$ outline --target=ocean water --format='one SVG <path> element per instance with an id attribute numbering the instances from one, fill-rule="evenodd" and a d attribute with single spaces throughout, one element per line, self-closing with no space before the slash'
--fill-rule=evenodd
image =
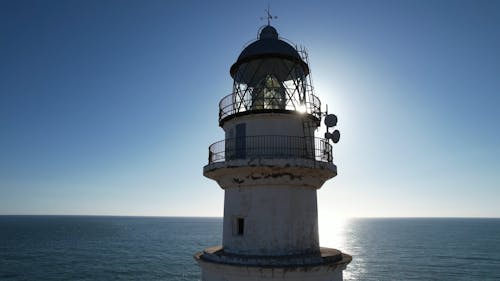
<path id="1" fill-rule="evenodd" d="M 0 216 L 0 280 L 175 280 L 192 281 L 199 280 L 200 271 L 192 257 L 195 252 L 206 247 L 221 244 L 222 219 L 218 218 L 93 217 L 89 216 Z M 345 272 L 345 280 L 500 280 L 500 219 L 353 219 L 340 222 L 326 221 L 320 223 L 321 240 L 323 245 L 334 247 L 353 255 L 353 260 Z"/>

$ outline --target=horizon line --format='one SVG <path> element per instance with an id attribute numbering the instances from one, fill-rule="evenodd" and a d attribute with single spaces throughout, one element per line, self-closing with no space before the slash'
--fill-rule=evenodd
<path id="1" fill-rule="evenodd" d="M 111 215 L 102 214 L 104 215 L 98 214 L 0 214 L 0 217 L 13 216 L 49 216 L 80 217 L 118 217 L 127 218 L 125 217 L 136 218 L 212 218 L 223 219 L 223 216 L 187 216 L 165 215 L 117 215 L 109 214 Z M 347 217 L 333 217 L 334 220 L 353 219 L 500 219 L 500 217 L 484 216 L 349 216 Z"/>

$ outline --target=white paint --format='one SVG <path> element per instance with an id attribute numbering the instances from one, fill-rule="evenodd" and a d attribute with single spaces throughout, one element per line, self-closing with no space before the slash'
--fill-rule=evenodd
<path id="1" fill-rule="evenodd" d="M 226 252 L 243 255 L 284 255 L 305 254 L 319 251 L 317 216 L 316 189 L 294 187 L 290 188 L 270 187 L 263 186 L 255 188 L 229 188 L 225 190 L 223 240 L 223 247 Z M 245 218 L 244 235 L 238 235 L 235 230 L 237 218 Z"/>
<path id="2" fill-rule="evenodd" d="M 204 175 L 216 181 L 222 189 L 237 187 L 248 187 L 271 186 L 289 188 L 293 186 L 298 187 L 308 187 L 313 189 L 317 189 L 321 187 L 325 181 L 335 176 L 337 171 L 335 164 L 324 162 L 320 162 L 309 159 L 238 159 L 229 161 L 212 163 L 204 167 Z"/>
<path id="3" fill-rule="evenodd" d="M 235 137 L 234 133 L 236 124 L 246 123 L 247 136 L 275 135 L 303 137 L 304 136 L 314 136 L 314 131 L 317 127 L 310 128 L 304 134 L 303 123 L 307 115 L 297 112 L 292 112 L 288 113 L 271 113 L 251 114 L 245 115 L 228 120 L 223 124 L 223 128 L 226 134 L 226 139 Z"/>

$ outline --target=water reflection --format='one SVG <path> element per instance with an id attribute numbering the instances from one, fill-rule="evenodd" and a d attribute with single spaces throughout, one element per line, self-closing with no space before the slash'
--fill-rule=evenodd
<path id="1" fill-rule="evenodd" d="M 344 281 L 353 280 L 359 280 L 365 274 L 364 269 L 365 269 L 363 256 L 362 253 L 361 243 L 359 243 L 359 224 L 356 223 L 356 219 L 344 218 L 329 218 L 325 219 L 320 219 L 319 223 L 320 245 L 324 247 L 334 248 L 353 256 L 353 261 L 349 264 L 344 272 Z"/>
<path id="2" fill-rule="evenodd" d="M 500 280 L 500 235 L 500 219 L 464 219 L 394 218 L 390 219 L 374 218 L 372 219 L 330 219 L 320 221 L 320 241 L 322 246 L 333 247 L 353 256 L 353 260 L 344 272 L 344 280 L 363 280 L 367 281 L 392 280 Z"/>
<path id="3" fill-rule="evenodd" d="M 320 217 L 319 224 L 319 230 L 320 244 L 322 247 L 326 247 L 340 249 L 344 249 L 346 241 L 345 240 L 346 236 L 345 234 L 345 230 L 348 229 L 349 219 L 343 218 L 331 218 L 321 219 Z"/>

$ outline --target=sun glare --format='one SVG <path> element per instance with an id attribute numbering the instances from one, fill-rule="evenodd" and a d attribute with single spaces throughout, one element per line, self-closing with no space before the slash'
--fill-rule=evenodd
<path id="1" fill-rule="evenodd" d="M 297 107 L 297 111 L 301 113 L 301 114 L 306 113 L 306 108 L 305 104 L 302 104 Z"/>
<path id="2" fill-rule="evenodd" d="M 319 229 L 320 245 L 323 247 L 327 247 L 341 249 L 345 248 L 345 228 L 348 222 L 348 218 L 335 217 L 333 218 L 327 217 L 329 218 L 319 218 Z"/>

